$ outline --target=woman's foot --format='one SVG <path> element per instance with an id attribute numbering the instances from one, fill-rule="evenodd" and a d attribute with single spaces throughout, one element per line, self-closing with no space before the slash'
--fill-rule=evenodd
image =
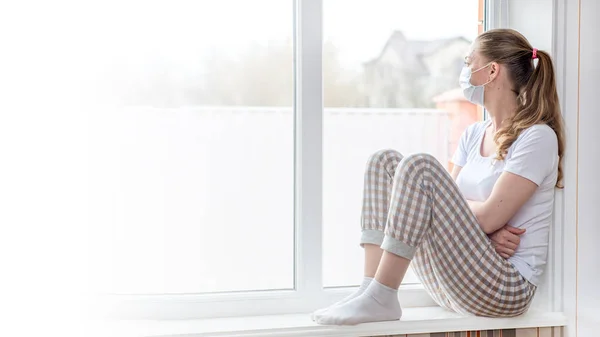
<path id="1" fill-rule="evenodd" d="M 373 280 L 364 292 L 360 295 L 343 304 L 330 307 L 330 309 L 320 314 L 315 313 L 314 318 L 317 323 L 325 325 L 352 325 L 369 322 L 388 321 L 397 320 L 401 318 L 402 312 L 397 296 L 397 289 L 393 289 Z"/>
<path id="2" fill-rule="evenodd" d="M 324 315 L 329 309 L 342 305 L 355 298 L 363 294 L 363 293 L 367 288 L 370 284 L 374 278 L 368 277 L 364 277 L 362 282 L 357 291 L 341 300 L 328 307 L 317 310 L 311 314 L 312 321 L 316 321 L 316 317 Z"/>

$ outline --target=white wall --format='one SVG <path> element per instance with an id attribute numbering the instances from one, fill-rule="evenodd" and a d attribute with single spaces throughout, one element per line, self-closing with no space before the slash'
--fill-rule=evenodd
<path id="1" fill-rule="evenodd" d="M 600 150 L 597 146 L 599 139 L 597 128 L 600 123 L 600 118 L 596 112 L 597 98 L 600 93 L 596 82 L 600 75 L 600 66 L 597 61 L 600 56 L 600 40 L 597 35 L 600 30 L 600 25 L 597 20 L 600 15 L 600 6 L 597 0 L 558 0 L 556 14 L 557 23 L 555 30 L 560 61 L 559 74 L 562 78 L 562 95 L 567 131 L 566 175 L 564 198 L 564 220 L 563 271 L 562 308 L 570 320 L 564 337 L 579 337 L 596 336 L 600 320 L 600 290 L 597 285 L 597 281 L 600 276 L 598 269 L 600 250 L 597 240 L 600 236 L 600 231 L 597 222 L 600 217 L 599 199 L 600 182 L 595 172 L 600 161 Z"/>
<path id="2" fill-rule="evenodd" d="M 554 51 L 553 55 L 557 71 L 558 88 L 566 125 L 567 147 L 565 158 L 565 190 L 557 194 L 557 221 L 563 225 L 555 237 L 557 244 L 554 248 L 559 260 L 554 274 L 559 277 L 549 278 L 557 291 L 549 303 L 551 308 L 564 311 L 570 320 L 565 332 L 565 337 L 579 337 L 596 336 L 600 321 L 600 291 L 597 285 L 600 274 L 597 261 L 600 256 L 600 245 L 596 242 L 600 236 L 600 228 L 597 222 L 600 217 L 599 197 L 600 183 L 596 173 L 600 160 L 599 138 L 597 128 L 600 123 L 600 118 L 595 108 L 600 90 L 596 84 L 600 75 L 600 40 L 597 35 L 600 30 L 600 3 L 596 0 L 512 0 L 509 19 L 510 26 L 521 31 L 536 48 Z"/>
<path id="3" fill-rule="evenodd" d="M 569 319 L 564 337 L 581 337 L 596 336 L 600 326 L 600 290 L 597 284 L 600 277 L 599 267 L 600 247 L 597 241 L 600 237 L 600 211 L 599 202 L 600 180 L 597 176 L 597 169 L 600 164 L 600 137 L 597 129 L 600 124 L 600 116 L 596 110 L 600 90 L 597 83 L 600 78 L 600 39 L 597 34 L 600 30 L 600 2 L 596 0 L 509 0 L 509 27 L 520 30 L 537 49 L 552 51 L 557 71 L 558 89 L 566 125 L 567 145 L 564 165 L 565 169 L 565 189 L 557 194 L 557 224 L 563 224 L 555 233 L 554 250 L 558 262 L 552 275 L 547 275 L 547 280 L 556 291 L 545 304 L 551 309 L 564 311 Z"/>
<path id="4" fill-rule="evenodd" d="M 600 30 L 600 2 L 596 0 L 581 0 L 580 41 L 579 121 L 578 164 L 579 183 L 578 188 L 578 220 L 577 265 L 578 269 L 577 278 L 577 337 L 597 336 L 600 325 L 600 291 L 598 284 L 600 277 L 600 245 L 598 241 L 600 237 L 600 211 L 599 202 L 600 180 L 597 172 L 600 165 L 600 148 L 598 144 L 600 140 L 598 129 L 600 125 L 600 115 L 598 111 L 598 98 L 600 94 L 598 83 L 600 79 L 600 38 L 598 34 Z"/>

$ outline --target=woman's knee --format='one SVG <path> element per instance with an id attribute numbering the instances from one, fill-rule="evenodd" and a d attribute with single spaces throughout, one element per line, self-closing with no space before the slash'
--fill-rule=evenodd
<path id="1" fill-rule="evenodd" d="M 429 167 L 432 165 L 440 165 L 440 163 L 433 155 L 426 153 L 417 153 L 406 156 L 403 160 L 403 166 L 410 167 Z"/>
<path id="2" fill-rule="evenodd" d="M 440 162 L 433 156 L 429 154 L 425 153 L 417 153 L 406 156 L 403 160 L 401 164 L 396 171 L 396 175 L 407 175 L 413 177 L 427 173 L 438 172 L 444 169 Z"/>
<path id="3" fill-rule="evenodd" d="M 369 157 L 367 165 L 369 167 L 385 167 L 394 166 L 393 169 L 403 158 L 401 153 L 395 150 L 391 149 L 383 149 L 385 150 L 380 150 L 374 153 Z"/>

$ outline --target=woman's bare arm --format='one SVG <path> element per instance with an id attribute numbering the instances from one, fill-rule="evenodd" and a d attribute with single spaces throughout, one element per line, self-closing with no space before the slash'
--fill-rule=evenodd
<path id="1" fill-rule="evenodd" d="M 481 227 L 487 235 L 495 232 L 505 226 L 508 222 L 535 192 L 537 185 L 531 181 L 518 175 L 508 172 L 504 172 L 499 178 L 495 185 L 489 198 L 483 202 L 479 201 L 467 200 L 468 204 L 475 215 Z M 454 166 L 451 172 L 452 179 L 456 180 L 462 168 L 459 166 Z"/>
<path id="2" fill-rule="evenodd" d="M 483 202 L 469 201 L 468 202 L 480 225 L 486 234 L 491 234 L 505 226 L 508 222 L 529 199 L 537 189 L 537 185 L 533 182 L 518 175 L 505 171 L 500 176 L 493 188 L 490 197 Z"/>
<path id="3" fill-rule="evenodd" d="M 451 172 L 451 177 L 452 177 L 454 181 L 456 181 L 459 174 L 462 168 L 461 166 L 454 165 Z"/>

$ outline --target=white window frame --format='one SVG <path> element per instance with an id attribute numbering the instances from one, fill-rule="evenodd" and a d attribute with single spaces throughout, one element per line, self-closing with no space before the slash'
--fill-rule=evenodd
<path id="1" fill-rule="evenodd" d="M 102 298 L 111 316 L 128 319 L 188 319 L 310 312 L 342 298 L 354 291 L 354 287 L 322 288 L 322 246 L 314 243 L 322 242 L 322 190 L 323 96 L 322 84 L 323 0 L 296 0 L 294 13 L 295 37 L 295 122 L 295 173 L 295 203 L 295 290 L 283 290 L 219 293 L 212 294 L 152 295 L 113 295 Z M 436 305 L 421 285 L 402 285 L 399 290 L 403 307 L 419 307 Z M 485 0 L 485 29 L 505 27 L 507 14 L 506 0 Z M 473 20 L 475 30 L 477 21 Z"/>
<path id="2" fill-rule="evenodd" d="M 576 0 L 552 0 L 553 11 L 552 54 L 556 71 L 557 89 L 566 130 L 566 147 L 563 162 L 565 188 L 556 194 L 555 205 L 554 230 L 552 231 L 550 252 L 553 260 L 549 267 L 551 283 L 547 301 L 548 310 L 566 312 L 569 322 L 564 334 L 571 336 L 576 335 L 577 293 L 577 283 L 578 271 L 577 267 L 578 203 L 578 162 L 579 116 L 579 91 L 580 19 L 581 3 Z"/>
<path id="3" fill-rule="evenodd" d="M 484 8 L 485 12 L 484 16 L 485 18 L 484 26 L 485 30 L 493 29 L 498 28 L 508 28 L 509 24 L 509 20 L 508 15 L 509 13 L 508 8 L 509 4 L 509 0 L 485 0 Z"/>

